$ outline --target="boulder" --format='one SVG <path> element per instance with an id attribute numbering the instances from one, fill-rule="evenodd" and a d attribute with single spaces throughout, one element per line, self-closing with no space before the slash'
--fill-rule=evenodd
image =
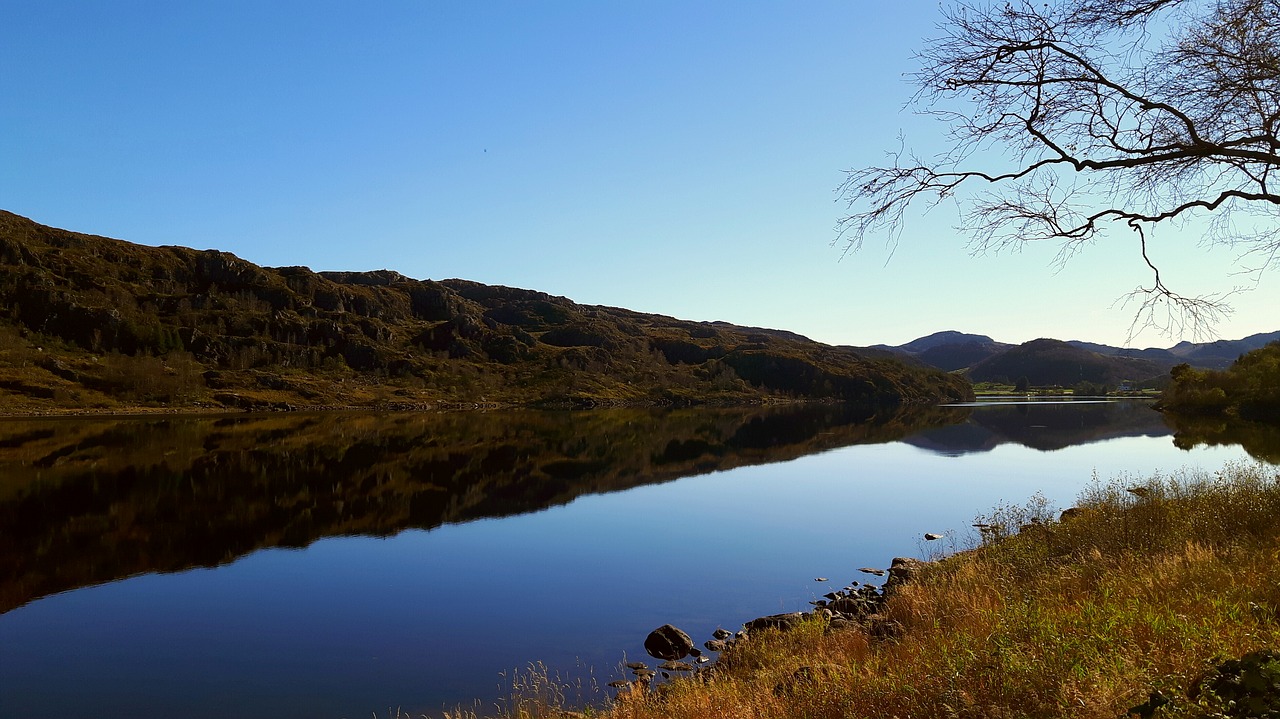
<path id="1" fill-rule="evenodd" d="M 801 622 L 804 618 L 803 613 L 795 612 L 765 616 L 754 619 L 744 625 L 745 630 L 750 633 L 770 628 L 785 632 L 791 629 Z"/>
<path id="2" fill-rule="evenodd" d="M 869 601 L 856 597 L 846 597 L 839 598 L 832 603 L 830 608 L 835 611 L 845 615 L 858 616 L 869 613 L 874 608 Z"/>
<path id="3" fill-rule="evenodd" d="M 885 591 L 889 593 L 893 588 L 913 580 L 925 563 L 918 559 L 903 557 L 893 558 L 889 572 L 889 577 L 885 584 Z"/>
<path id="4" fill-rule="evenodd" d="M 670 624 L 665 624 L 649 634 L 644 643 L 644 647 L 651 656 L 665 660 L 677 660 L 686 657 L 694 646 L 692 639 L 686 633 Z"/>
<path id="5" fill-rule="evenodd" d="M 841 617 L 835 617 L 830 620 L 826 629 L 826 633 L 832 633 L 845 631 L 862 628 L 862 624 L 857 621 Z"/>
<path id="6" fill-rule="evenodd" d="M 873 638 L 881 640 L 886 640 L 899 637 L 905 630 L 904 626 L 899 622 L 880 615 L 876 615 L 867 618 L 866 623 L 868 631 Z"/>

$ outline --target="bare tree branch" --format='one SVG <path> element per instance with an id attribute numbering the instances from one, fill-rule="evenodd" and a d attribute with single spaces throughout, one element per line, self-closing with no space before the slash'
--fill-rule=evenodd
<path id="1" fill-rule="evenodd" d="M 997 4 L 960 0 L 947 7 L 943 37 L 927 42 L 921 53 L 914 107 L 944 124 L 951 149 L 926 162 L 903 150 L 891 154 L 889 165 L 849 170 L 838 191 L 850 211 L 837 222 L 837 240 L 854 252 L 870 237 L 882 234 L 896 244 L 913 212 L 952 198 L 960 205 L 964 231 L 974 252 L 1000 250 L 1031 242 L 1058 241 L 1060 263 L 1119 223 L 1137 233 L 1140 259 L 1154 280 L 1127 296 L 1126 302 L 1139 301 L 1137 318 L 1164 331 L 1202 333 L 1231 311 L 1226 301 L 1239 287 L 1212 296 L 1186 297 L 1167 287 L 1146 251 L 1151 229 L 1167 222 L 1216 217 L 1203 243 L 1233 249 L 1255 280 L 1280 261 L 1280 193 L 1271 175 L 1280 168 L 1280 0 L 1061 0 L 1045 3 L 1022 0 Z M 1157 304 L 1172 308 L 1156 320 Z"/>

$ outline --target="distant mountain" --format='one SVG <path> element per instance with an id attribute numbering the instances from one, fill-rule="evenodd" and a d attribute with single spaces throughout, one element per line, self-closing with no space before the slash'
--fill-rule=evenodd
<path id="1" fill-rule="evenodd" d="M 880 349 L 906 355 L 923 364 L 950 372 L 966 368 L 998 353 L 1011 345 L 997 342 L 988 336 L 963 333 L 956 331 L 941 331 L 895 347 L 877 344 L 873 349 Z"/>
<path id="2" fill-rule="evenodd" d="M 1059 386 L 1070 387 L 1082 382 L 1088 382 L 1116 386 L 1125 380 L 1136 381 L 1152 380 L 1168 372 L 1167 367 L 1160 363 L 1148 360 L 1103 355 L 1079 348 L 1062 341 L 1050 339 L 1037 339 L 1004 351 L 970 367 L 966 374 L 974 381 L 1013 383 L 1025 376 L 1032 386 Z"/>
<path id="3" fill-rule="evenodd" d="M 1144 359 L 1173 365 L 1184 361 L 1168 349 L 1152 348 L 1141 349 L 1123 348 L 1100 344 L 1075 340 L 1071 340 L 1066 343 L 1078 348 L 1106 356 L 1126 357 L 1138 359 Z"/>
<path id="4" fill-rule="evenodd" d="M 1239 340 L 1223 340 L 1206 343 L 1182 342 L 1170 348 L 1123 348 L 1079 340 L 1039 340 L 1015 346 L 995 341 L 987 336 L 944 330 L 898 346 L 877 345 L 874 349 L 900 354 L 904 359 L 951 372 L 967 370 L 966 375 L 977 381 L 989 381 L 993 378 L 1004 378 L 1011 382 L 1022 376 L 1028 377 L 1033 385 L 1040 384 L 1033 377 L 1077 378 L 1070 382 L 1049 382 L 1070 387 L 1082 379 L 1112 384 L 1121 379 L 1144 381 L 1158 376 L 1163 382 L 1170 368 L 1183 362 L 1202 369 L 1224 369 L 1240 355 L 1280 339 L 1280 332 L 1256 334 Z M 1047 342 L 1060 343 L 1080 353 L 1076 354 L 1061 346 L 1044 344 Z"/>
<path id="5" fill-rule="evenodd" d="M 1241 355 L 1280 340 L 1280 331 L 1266 333 L 1260 333 L 1238 340 L 1223 340 L 1207 343 L 1198 344 L 1183 342 L 1171 348 L 1170 352 L 1192 366 L 1216 369 L 1225 369 Z"/>
<path id="6" fill-rule="evenodd" d="M 609 307 L 583 305 L 547 293 L 459 280 L 414 280 L 390 269 L 367 272 L 314 272 L 305 267 L 263 268 L 225 252 L 168 246 L 154 247 L 51 228 L 0 210 L 0 413 L 169 407 L 267 409 L 345 406 L 404 408 L 492 405 L 584 406 L 715 403 L 740 404 L 803 398 L 882 404 L 933 403 L 972 396 L 966 381 L 929 368 L 852 349 L 825 345 L 787 331 L 684 320 Z"/>
<path id="7" fill-rule="evenodd" d="M 1148 359 L 1173 365 L 1185 362 L 1197 368 L 1212 369 L 1225 369 L 1241 355 L 1280 340 L 1280 331 L 1256 334 L 1239 340 L 1221 340 L 1204 343 L 1181 342 L 1168 349 L 1152 348 L 1137 350 L 1079 341 L 1070 341 L 1069 344 L 1101 354 Z"/>
<path id="8" fill-rule="evenodd" d="M 994 344 L 984 344 L 977 342 L 964 342 L 966 343 L 944 345 L 933 347 L 916 355 L 916 359 L 929 366 L 941 369 L 949 372 L 964 369 L 975 365 L 1006 350 L 1003 346 Z"/>
<path id="9" fill-rule="evenodd" d="M 894 349 L 911 354 L 919 354 L 929 350 L 951 345 L 969 344 L 1007 346 L 996 342 L 988 336 L 963 333 L 956 331 L 942 331 L 911 341 Z"/>

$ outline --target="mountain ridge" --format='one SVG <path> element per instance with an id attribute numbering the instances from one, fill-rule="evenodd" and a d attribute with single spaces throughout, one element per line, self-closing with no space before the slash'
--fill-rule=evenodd
<path id="1" fill-rule="evenodd" d="M 923 364 L 951 372 L 961 371 L 972 380 L 1012 383 L 1025 376 L 1032 385 L 1072 386 L 1082 381 L 1113 386 L 1126 382 L 1154 385 L 1167 381 L 1168 371 L 1183 362 L 1202 369 L 1225 369 L 1242 354 L 1280 340 L 1280 332 L 1258 333 L 1236 340 L 1219 340 L 1202 343 L 1181 342 L 1169 348 L 1122 348 L 1088 341 L 1041 338 L 1015 345 L 1000 343 L 986 336 L 948 330 L 924 336 L 898 346 L 876 345 L 882 351 L 897 353 Z"/>
<path id="2" fill-rule="evenodd" d="M 680 319 L 611 307 L 584 305 L 543 292 L 460 280 L 414 280 L 396 271 L 314 272 L 303 266 L 264 268 L 229 253 L 172 246 L 155 247 L 48 227 L 0 210 L 0 308 L 0 381 L 0 412 L 19 413 L 147 408 L 256 409 L 351 406 L 403 409 L 460 406 L 558 406 L 725 404 L 822 400 L 890 405 L 963 399 L 972 395 L 963 379 L 877 353 L 821 344 L 787 331 Z"/>

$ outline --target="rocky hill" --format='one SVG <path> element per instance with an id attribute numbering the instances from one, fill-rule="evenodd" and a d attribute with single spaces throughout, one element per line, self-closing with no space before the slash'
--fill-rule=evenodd
<path id="1" fill-rule="evenodd" d="M 732 404 L 799 398 L 887 404 L 963 399 L 972 393 L 965 380 L 898 360 L 819 343 L 786 331 L 689 321 L 608 307 L 582 305 L 546 293 L 456 280 L 415 280 L 392 271 L 316 273 L 304 267 L 263 268 L 224 252 L 168 246 L 152 247 L 47 227 L 0 210 L 0 412 L 32 412 L 145 407 L 282 409 L 309 406 L 409 407 L 507 404 L 569 406 L 713 403 Z"/>
<path id="2" fill-rule="evenodd" d="M 1168 366 L 1149 360 L 1108 356 L 1075 347 L 1065 342 L 1051 339 L 1037 339 L 1009 349 L 986 359 L 969 368 L 967 374 L 973 381 L 986 381 L 1012 384 L 1024 376 L 1031 386 L 1056 386 L 1071 387 L 1084 382 L 1114 387 L 1125 381 L 1141 383 L 1158 378 L 1168 373 Z"/>

